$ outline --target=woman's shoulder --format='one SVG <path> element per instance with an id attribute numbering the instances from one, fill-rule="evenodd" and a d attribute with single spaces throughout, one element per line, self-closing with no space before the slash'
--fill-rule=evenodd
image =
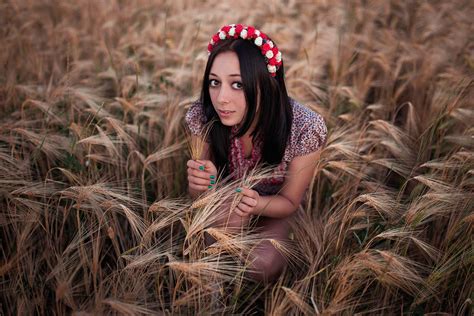
<path id="1" fill-rule="evenodd" d="M 201 135 L 202 128 L 205 123 L 205 116 L 203 106 L 200 100 L 199 99 L 192 102 L 192 103 L 189 107 L 185 115 L 185 120 L 192 134 L 197 135 Z"/>
<path id="2" fill-rule="evenodd" d="M 295 100 L 290 97 L 290 103 L 292 107 L 293 116 L 291 132 L 290 147 L 290 157 L 305 155 L 318 150 L 325 144 L 327 135 L 327 128 L 323 117 L 318 113 Z"/>
<path id="3" fill-rule="evenodd" d="M 312 124 L 321 124 L 325 125 L 323 117 L 320 114 L 297 101 L 290 97 L 290 103 L 292 107 L 293 117 L 293 122 L 296 128 L 300 127 L 304 127 L 305 125 Z"/>

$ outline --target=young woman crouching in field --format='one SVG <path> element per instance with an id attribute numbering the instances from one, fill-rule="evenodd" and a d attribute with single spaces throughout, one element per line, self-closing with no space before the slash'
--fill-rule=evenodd
<path id="1" fill-rule="evenodd" d="M 204 75 L 200 99 L 193 104 L 186 114 L 186 121 L 194 139 L 203 136 L 203 128 L 206 123 L 215 120 L 205 139 L 205 147 L 200 159 L 187 161 L 187 168 L 190 195 L 195 198 L 204 192 L 213 188 L 218 175 L 223 175 L 232 180 L 240 179 L 251 169 L 262 166 L 274 166 L 274 173 L 251 189 L 246 187 L 237 188 L 235 193 L 243 196 L 234 210 L 229 207 L 224 217 L 210 225 L 232 231 L 239 231 L 254 216 L 258 216 L 257 223 L 265 235 L 282 242 L 288 241 L 289 231 L 288 219 L 296 211 L 311 180 L 319 156 L 319 152 L 326 140 L 327 129 L 321 116 L 288 97 L 284 79 L 284 70 L 280 51 L 267 35 L 252 27 L 239 24 L 224 26 L 212 38 L 208 47 L 210 53 Z M 265 238 L 251 254 L 250 277 L 265 282 L 272 281 L 279 276 L 285 266 L 286 260 L 271 242 Z M 210 244 L 213 238 L 208 238 L 206 243 Z"/>

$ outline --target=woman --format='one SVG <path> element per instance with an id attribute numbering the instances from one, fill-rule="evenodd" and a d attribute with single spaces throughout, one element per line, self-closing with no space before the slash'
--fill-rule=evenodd
<path id="1" fill-rule="evenodd" d="M 203 124 L 216 120 L 209 132 L 201 159 L 187 161 L 189 192 L 193 198 L 214 187 L 216 175 L 222 173 L 235 180 L 241 178 L 246 171 L 257 166 L 275 166 L 274 173 L 252 189 L 238 187 L 235 193 L 244 195 L 239 204 L 227 217 L 227 222 L 221 221 L 213 224 L 231 230 L 247 225 L 251 216 L 258 215 L 258 224 L 269 237 L 282 241 L 288 240 L 289 227 L 288 219 L 297 209 L 312 178 L 321 147 L 325 144 L 327 129 L 321 116 L 289 98 L 284 81 L 284 70 L 281 54 L 275 44 L 267 35 L 251 26 L 234 24 L 224 26 L 213 36 L 208 46 L 209 56 L 204 75 L 200 99 L 193 104 L 186 114 L 186 121 L 194 137 L 202 137 Z M 251 277 L 267 282 L 277 278 L 285 266 L 285 257 L 266 239 L 252 252 Z"/>

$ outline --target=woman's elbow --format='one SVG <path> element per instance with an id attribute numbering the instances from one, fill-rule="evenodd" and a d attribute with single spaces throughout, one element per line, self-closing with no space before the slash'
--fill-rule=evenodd
<path id="1" fill-rule="evenodd" d="M 288 216 L 292 215 L 298 208 L 301 202 L 301 199 L 293 199 L 289 197 L 285 196 L 282 196 L 287 200 L 288 206 Z"/>

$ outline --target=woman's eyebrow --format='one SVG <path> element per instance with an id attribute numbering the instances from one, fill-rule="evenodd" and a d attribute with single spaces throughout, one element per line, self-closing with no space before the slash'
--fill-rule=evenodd
<path id="1" fill-rule="evenodd" d="M 241 77 L 241 75 L 239 74 L 231 74 L 228 76 L 233 77 Z M 220 77 L 219 76 L 211 72 L 210 75 L 212 75 L 216 77 Z"/>

